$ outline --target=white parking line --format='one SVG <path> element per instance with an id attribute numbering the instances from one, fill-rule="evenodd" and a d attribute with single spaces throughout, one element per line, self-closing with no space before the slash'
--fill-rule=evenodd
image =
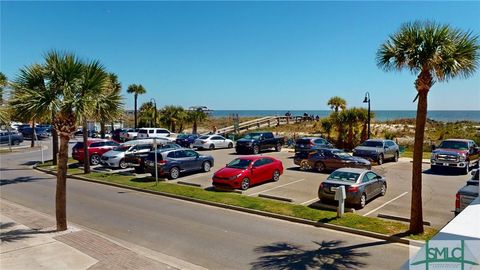
<path id="1" fill-rule="evenodd" d="M 303 205 L 306 205 L 319 200 L 319 198 L 316 198 L 309 200 L 299 204 Z"/>
<path id="2" fill-rule="evenodd" d="M 364 216 L 366 216 L 376 211 L 390 203 L 404 196 L 405 195 L 409 193 L 407 192 L 405 192 L 403 193 L 387 202 L 386 202 L 378 207 L 370 211 L 363 215 Z"/>
<path id="3" fill-rule="evenodd" d="M 305 180 L 306 179 L 301 179 L 288 183 L 278 186 L 265 190 L 262 190 L 262 191 L 250 194 L 247 196 L 252 196 L 262 193 L 266 192 L 282 187 L 298 182 Z"/>

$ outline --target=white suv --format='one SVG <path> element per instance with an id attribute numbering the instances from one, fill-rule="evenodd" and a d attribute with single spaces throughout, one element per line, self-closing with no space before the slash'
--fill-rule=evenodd
<path id="1" fill-rule="evenodd" d="M 166 138 L 170 140 L 174 140 L 174 138 L 171 138 L 173 133 L 172 134 L 169 130 L 162 128 L 140 128 L 137 135 L 138 140 L 139 139 L 152 138 Z"/>

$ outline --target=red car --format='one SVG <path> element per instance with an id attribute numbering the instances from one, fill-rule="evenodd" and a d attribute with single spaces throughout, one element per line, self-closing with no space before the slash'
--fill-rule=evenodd
<path id="1" fill-rule="evenodd" d="M 270 180 L 277 181 L 279 180 L 281 174 L 283 174 L 283 165 L 281 161 L 272 157 L 262 156 L 248 156 L 244 157 L 238 158 L 232 161 L 225 167 L 216 172 L 213 176 L 213 187 L 233 189 L 238 188 L 245 190 L 249 188 L 250 186 L 262 183 Z"/>
<path id="2" fill-rule="evenodd" d="M 90 165 L 96 165 L 100 163 L 100 157 L 106 152 L 111 150 L 116 147 L 120 145 L 119 143 L 109 140 L 103 139 L 88 139 L 87 144 L 89 153 Z M 83 142 L 77 142 L 74 146 L 72 150 L 72 158 L 83 164 L 85 156 L 84 153 L 84 148 Z"/>

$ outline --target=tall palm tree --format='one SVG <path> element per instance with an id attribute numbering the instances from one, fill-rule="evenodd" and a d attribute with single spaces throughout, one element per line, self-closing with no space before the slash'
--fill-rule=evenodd
<path id="1" fill-rule="evenodd" d="M 327 105 L 329 105 L 331 109 L 337 112 L 341 109 L 343 110 L 347 108 L 346 107 L 347 103 L 346 103 L 345 99 L 342 98 L 338 96 L 333 96 L 335 97 L 332 97 L 328 100 Z"/>
<path id="2" fill-rule="evenodd" d="M 143 94 L 147 93 L 146 92 L 145 88 L 140 84 L 141 85 L 132 84 L 131 86 L 130 84 L 127 90 L 127 93 L 133 93 L 134 95 L 134 127 L 137 128 L 137 103 L 138 95 Z"/>
<path id="3" fill-rule="evenodd" d="M 1 71 L 0 74 L 0 105 L 4 104 L 3 103 L 3 100 L 4 88 L 7 86 L 8 82 L 6 75 L 4 75 Z"/>
<path id="4" fill-rule="evenodd" d="M 449 26 L 430 22 L 415 22 L 405 24 L 381 46 L 377 52 L 376 58 L 378 67 L 386 71 L 407 69 L 418 76 L 415 83 L 418 101 L 417 110 L 413 161 L 410 229 L 411 233 L 423 233 L 422 186 L 422 158 L 424 135 L 427 111 L 427 99 L 428 93 L 435 82 L 440 82 L 459 77 L 466 78 L 473 74 L 478 66 L 480 47 L 478 43 L 478 36 L 474 36 L 471 32 L 465 32 L 459 29 L 455 29 Z"/>
<path id="5" fill-rule="evenodd" d="M 208 116 L 205 112 L 202 107 L 194 107 L 187 111 L 187 115 L 188 121 L 192 123 L 192 132 L 193 134 L 197 134 L 197 132 L 198 124 L 204 121 L 208 118 Z"/>
<path id="6" fill-rule="evenodd" d="M 103 88 L 95 97 L 93 101 L 94 105 L 94 114 L 91 118 L 100 121 L 100 130 L 101 138 L 105 138 L 105 127 L 107 122 L 113 121 L 117 119 L 122 116 L 123 110 L 123 99 L 121 95 L 121 86 L 116 75 L 113 73 L 108 73 L 104 75 L 106 81 Z M 112 129 L 113 131 L 113 124 Z"/>

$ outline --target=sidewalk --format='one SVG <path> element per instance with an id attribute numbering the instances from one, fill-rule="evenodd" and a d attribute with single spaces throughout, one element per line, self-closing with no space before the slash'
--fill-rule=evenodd
<path id="1" fill-rule="evenodd" d="M 21 269 L 69 269 L 73 270 L 94 269 L 200 269 L 202 268 L 169 256 L 152 251 L 147 258 L 146 253 L 141 254 L 132 250 L 116 241 L 69 224 L 69 230 L 62 232 L 55 232 L 55 221 L 52 217 L 4 200 L 0 200 L 1 205 L 0 222 L 0 269 L 16 270 Z"/>

